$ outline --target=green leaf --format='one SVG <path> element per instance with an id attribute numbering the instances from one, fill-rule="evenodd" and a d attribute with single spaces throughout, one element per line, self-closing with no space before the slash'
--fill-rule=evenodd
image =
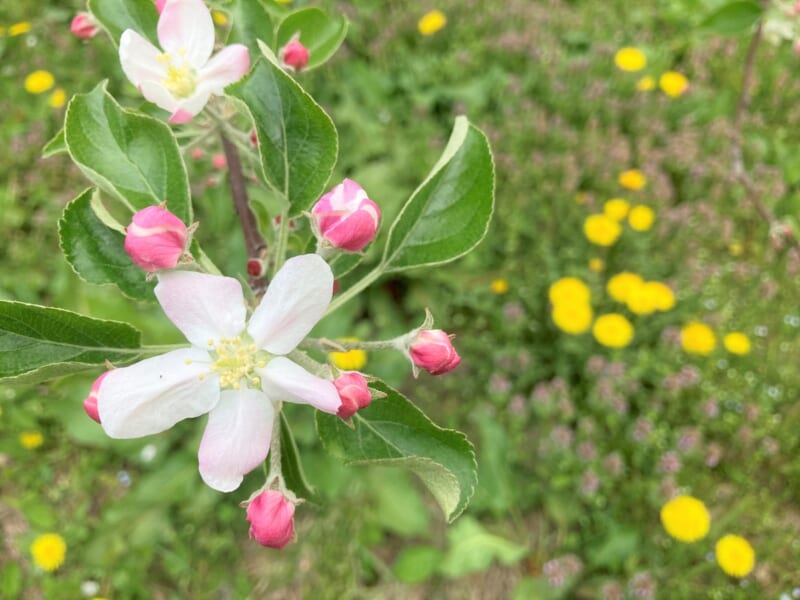
<path id="1" fill-rule="evenodd" d="M 67 151 L 64 135 L 64 130 L 62 127 L 45 145 L 42 150 L 42 157 L 47 158 L 59 153 Z"/>
<path id="2" fill-rule="evenodd" d="M 439 569 L 443 575 L 453 578 L 457 578 L 470 573 L 480 571 L 489 567 L 495 559 L 506 565 L 515 564 L 529 552 L 527 548 L 501 537 L 492 534 L 484 530 L 478 522 L 469 517 L 464 517 L 447 532 L 449 547 Z"/>
<path id="3" fill-rule="evenodd" d="M 507 433 L 492 416 L 484 412 L 479 414 L 477 421 L 480 432 L 480 458 L 478 466 L 479 479 L 481 484 L 473 501 L 473 505 L 487 508 L 499 517 L 505 515 L 514 503 L 513 492 L 515 488 L 512 475 L 512 464 L 509 458 L 511 452 Z"/>
<path id="4" fill-rule="evenodd" d="M 417 474 L 435 497 L 448 520 L 453 521 L 466 507 L 477 483 L 476 466 L 473 447 L 463 433 L 438 427 L 404 396 L 381 381 L 370 385 L 388 396 L 374 401 L 370 406 L 354 415 L 352 429 L 340 418 L 320 412 L 316 414 L 317 431 L 325 449 L 348 464 L 367 464 L 403 467 Z"/>
<path id="5" fill-rule="evenodd" d="M 315 490 L 308 482 L 301 463 L 300 455 L 288 422 L 283 411 L 280 412 L 281 425 L 280 431 L 281 439 L 281 467 L 284 480 L 289 489 L 298 497 L 309 501 L 316 502 L 317 498 Z"/>
<path id="6" fill-rule="evenodd" d="M 318 8 L 311 7 L 299 10 L 290 14 L 280 23 L 277 33 L 277 47 L 280 48 L 286 45 L 295 34 L 299 34 L 299 41 L 309 50 L 309 61 L 304 72 L 319 66 L 328 60 L 337 50 L 345 38 L 348 30 L 348 20 L 341 14 L 332 17 Z"/>
<path id="7" fill-rule="evenodd" d="M 59 221 L 59 232 L 61 248 L 66 258 L 78 276 L 86 282 L 97 284 L 115 284 L 129 297 L 144 300 L 154 301 L 153 289 L 156 283 L 146 281 L 144 272 L 134 264 L 124 249 L 125 236 L 118 231 L 107 226 L 98 216 L 92 205 L 100 201 L 95 190 L 89 189 L 67 205 Z"/>
<path id="8" fill-rule="evenodd" d="M 392 567 L 394 573 L 398 580 L 404 583 L 421 583 L 431 578 L 437 569 L 442 558 L 442 553 L 439 549 L 429 546 L 412 546 L 401 550 Z"/>
<path id="9" fill-rule="evenodd" d="M 384 252 L 383 262 L 387 271 L 396 271 L 420 266 L 446 263 L 464 255 L 482 240 L 486 233 L 493 212 L 494 196 L 494 167 L 491 152 L 485 135 L 464 117 L 457 117 L 451 137 L 440 159 L 426 179 L 406 203 L 390 228 Z"/>
<path id="10" fill-rule="evenodd" d="M 159 45 L 156 33 L 158 18 L 158 13 L 153 0 L 88 0 L 88 6 L 90 11 L 107 31 L 115 45 L 118 45 L 120 37 L 125 29 L 131 29 L 141 34 L 154 44 Z"/>
<path id="11" fill-rule="evenodd" d="M 230 10 L 230 14 L 233 21 L 228 43 L 240 43 L 249 47 L 252 56 L 256 56 L 259 52 L 257 40 L 261 40 L 266 44 L 271 46 L 274 40 L 273 23 L 269 13 L 259 0 L 236 0 Z"/>
<path id="12" fill-rule="evenodd" d="M 188 177 L 177 142 L 168 125 L 156 119 L 122 108 L 105 89 L 104 81 L 89 93 L 76 95 L 69 104 L 65 121 L 65 140 L 70 155 L 85 175 L 102 189 L 123 202 L 133 211 L 166 201 L 168 209 L 188 225 L 193 220 Z"/>
<path id="13" fill-rule="evenodd" d="M 307 210 L 322 194 L 335 164 L 338 152 L 338 136 L 332 121 L 319 105 L 288 75 L 271 60 L 259 60 L 246 78 L 227 88 L 226 92 L 242 100 L 252 117 L 258 137 L 263 177 L 273 189 L 290 203 L 292 215 Z M 262 53 L 266 48 L 261 43 Z"/>
<path id="14" fill-rule="evenodd" d="M 737 34 L 745 31 L 752 27 L 762 15 L 763 9 L 760 3 L 750 0 L 739 0 L 729 2 L 716 9 L 702 20 L 698 27 L 700 31 L 723 35 Z"/>
<path id="15" fill-rule="evenodd" d="M 33 383 L 104 365 L 106 360 L 115 363 L 127 363 L 138 357 L 140 345 L 140 333 L 129 324 L 92 318 L 66 310 L 10 301 L 0 301 L 0 379 L 10 383 Z"/>

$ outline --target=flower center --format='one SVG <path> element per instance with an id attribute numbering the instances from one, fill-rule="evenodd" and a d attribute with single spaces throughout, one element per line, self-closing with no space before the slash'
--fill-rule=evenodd
<path id="1" fill-rule="evenodd" d="M 183 57 L 184 52 L 182 49 L 178 51 L 181 56 L 173 62 L 173 56 L 168 53 L 161 54 L 158 58 L 159 62 L 166 63 L 166 77 L 161 80 L 162 85 L 175 97 L 179 99 L 187 98 L 193 94 L 197 86 L 196 77 L 194 70 L 191 66 Z"/>
<path id="2" fill-rule="evenodd" d="M 255 373 L 255 368 L 262 368 L 266 365 L 266 361 L 259 359 L 257 347 L 239 337 L 235 338 L 223 338 L 217 341 L 209 340 L 210 352 L 212 357 L 211 370 L 218 374 L 221 388 L 239 390 L 243 380 L 246 386 L 260 387 L 260 379 Z"/>

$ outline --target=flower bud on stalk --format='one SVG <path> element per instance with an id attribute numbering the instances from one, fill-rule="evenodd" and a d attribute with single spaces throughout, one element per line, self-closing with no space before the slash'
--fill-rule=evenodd
<path id="1" fill-rule="evenodd" d="M 322 246 L 332 247 L 351 252 L 358 252 L 374 239 L 380 218 L 380 210 L 376 204 L 368 198 L 365 191 L 354 181 L 345 178 L 343 182 L 321 197 L 312 209 L 312 226 Z"/>
<path id="2" fill-rule="evenodd" d="M 72 34 L 79 39 L 89 39 L 95 36 L 99 30 L 97 22 L 92 16 L 92 15 L 86 12 L 79 12 L 72 20 L 70 28 Z"/>
<path id="3" fill-rule="evenodd" d="M 341 375 L 333 382 L 338 392 L 342 403 L 337 413 L 340 418 L 347 419 L 351 417 L 359 410 L 368 407 L 371 401 L 371 393 L 367 385 L 367 381 L 361 373 L 355 372 L 346 372 Z"/>
<path id="4" fill-rule="evenodd" d="M 271 490 L 264 490 L 248 503 L 246 512 L 248 521 L 251 525 L 249 532 L 250 536 L 263 546 L 281 549 L 292 539 L 294 531 L 293 520 L 295 505 L 279 491 Z"/>
<path id="5" fill-rule="evenodd" d="M 96 422 L 100 424 L 100 419 L 97 406 L 97 397 L 102 381 L 110 371 L 106 371 L 97 378 L 92 385 L 88 397 L 84 400 L 83 405 L 85 411 L 88 416 Z"/>
<path id="6" fill-rule="evenodd" d="M 131 224 L 127 227 L 124 248 L 135 264 L 144 270 L 151 272 L 176 267 L 179 261 L 184 254 L 189 240 L 189 231 L 186 226 L 177 216 L 165 209 L 158 206 L 150 206 L 134 214 Z"/>
<path id="7" fill-rule="evenodd" d="M 450 336 L 442 330 L 421 330 L 409 347 L 409 353 L 412 361 L 416 366 L 426 370 L 433 375 L 439 375 L 450 371 L 457 367 L 461 360 L 451 342 Z"/>
<path id="8" fill-rule="evenodd" d="M 284 67 L 296 72 L 299 72 L 306 67 L 309 61 L 309 51 L 299 40 L 299 36 L 295 35 L 288 43 L 279 50 L 279 59 Z"/>

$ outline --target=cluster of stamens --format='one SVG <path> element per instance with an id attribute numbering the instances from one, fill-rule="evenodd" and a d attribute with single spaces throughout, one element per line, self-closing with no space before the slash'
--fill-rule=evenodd
<path id="1" fill-rule="evenodd" d="M 222 338 L 216 344 L 214 340 L 208 340 L 211 355 L 214 360 L 211 364 L 211 370 L 218 374 L 221 388 L 239 390 L 243 382 L 248 387 L 260 387 L 260 378 L 253 372 L 257 368 L 262 368 L 266 365 L 266 361 L 260 360 L 257 355 L 257 348 L 253 343 L 248 344 L 239 337 L 233 338 Z"/>
<path id="2" fill-rule="evenodd" d="M 182 48 L 177 52 L 180 56 L 179 61 L 173 62 L 173 56 L 168 53 L 163 53 L 159 55 L 157 60 L 162 63 L 166 64 L 166 68 L 167 76 L 160 81 L 168 91 L 176 98 L 187 98 L 196 90 L 196 79 L 194 70 L 184 57 L 186 50 Z"/>

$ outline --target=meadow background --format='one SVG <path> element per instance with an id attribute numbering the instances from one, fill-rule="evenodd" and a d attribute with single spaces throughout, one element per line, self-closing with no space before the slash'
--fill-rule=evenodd
<path id="1" fill-rule="evenodd" d="M 727 20 L 707 20 L 724 2 L 714 0 L 584 1 L 483 0 L 302 2 L 344 12 L 352 24 L 346 42 L 328 66 L 298 77 L 340 129 L 340 159 L 332 181 L 351 176 L 381 205 L 387 224 L 440 154 L 456 115 L 467 114 L 491 139 L 497 169 L 496 210 L 490 233 L 474 253 L 444 268 L 385 279 L 335 315 L 329 331 L 355 331 L 361 338 L 389 337 L 415 327 L 426 305 L 456 337 L 463 362 L 453 374 L 412 380 L 403 357 L 369 353 L 368 369 L 408 393 L 438 424 L 466 431 L 477 447 L 480 481 L 469 509 L 450 527 L 420 483 L 400 471 L 343 467 L 319 448 L 309 415 L 299 412 L 293 422 L 306 471 L 325 501 L 297 509 L 298 541 L 279 553 L 250 542 L 242 508 L 248 485 L 228 497 L 206 488 L 196 473 L 196 450 L 203 420 L 188 421 L 159 436 L 122 442 L 109 440 L 81 408 L 94 376 L 76 376 L 38 387 L 0 386 L 0 596 L 4 598 L 670 598 L 800 598 L 800 403 L 797 215 L 800 210 L 800 58 L 793 48 L 800 17 L 784 14 L 794 3 L 772 3 L 755 47 L 752 27 L 739 25 L 752 1 Z M 122 75 L 114 48 L 103 35 L 81 42 L 68 32 L 80 1 L 3 3 L 0 16 L 0 298 L 46 304 L 135 323 L 150 341 L 181 340 L 156 307 L 122 299 L 114 290 L 82 283 L 59 254 L 56 222 L 63 208 L 87 183 L 66 156 L 40 158 L 43 145 L 62 125 L 65 99 L 107 78 L 115 96 L 134 106 L 142 100 Z M 190 164 L 203 246 L 211 248 L 227 271 L 244 271 L 245 248 L 230 210 L 225 172 L 212 166 L 219 149 L 210 143 Z M 685 544 L 670 537 L 658 519 L 662 505 L 679 493 L 700 498 L 711 512 L 711 532 L 700 542 Z M 663 283 L 674 293 L 674 306 L 648 314 L 608 292 L 607 281 L 622 271 Z M 619 238 L 608 247 L 587 240 L 583 223 L 614 197 L 652 209 L 652 225 L 619 216 Z M 744 578 L 729 577 L 714 560 L 714 542 L 728 532 L 746 537 L 756 552 L 756 567 Z M 632 324 L 633 338 L 623 347 L 579 324 L 591 314 L 620 313 Z M 50 573 L 38 567 L 29 549 L 36 537 L 52 531 L 67 542 L 65 562 Z M 687 353 L 680 329 L 692 322 L 707 323 L 717 343 L 707 354 Z M 549 286 L 567 276 L 584 281 L 592 300 L 553 302 Z M 633 73 L 618 67 L 614 57 L 622 47 L 637 47 L 647 57 L 646 67 Z M 25 77 L 39 68 L 53 73 L 54 85 L 38 94 L 25 90 Z M 419 19 L 431 9 L 443 11 L 448 23 L 428 36 L 419 32 Z M 658 81 L 667 70 L 683 74 L 690 85 L 679 95 Z M 622 184 L 619 173 L 638 168 L 647 180 L 638 191 Z M 750 350 L 726 349 L 723 338 L 732 331 L 746 335 Z"/>

